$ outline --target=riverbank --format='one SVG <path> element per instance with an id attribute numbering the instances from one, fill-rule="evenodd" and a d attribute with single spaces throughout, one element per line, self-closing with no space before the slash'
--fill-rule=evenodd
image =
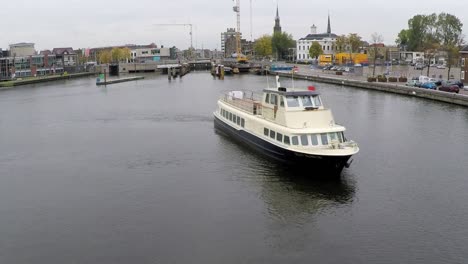
<path id="1" fill-rule="evenodd" d="M 361 80 L 358 78 L 353 78 L 354 76 L 349 75 L 337 77 L 328 76 L 324 76 L 312 71 L 308 72 L 302 69 L 298 73 L 294 74 L 294 78 L 332 84 L 348 86 L 352 87 L 393 93 L 439 101 L 449 103 L 465 106 L 468 106 L 468 96 L 462 93 L 458 94 L 415 87 L 406 86 L 402 83 L 389 83 L 369 82 Z M 282 77 L 286 77 L 290 78 L 293 76 L 289 73 L 277 73 Z"/>
<path id="2" fill-rule="evenodd" d="M 38 77 L 34 77 L 19 79 L 11 81 L 0 82 L 0 89 L 7 89 L 16 86 L 31 84 L 46 82 L 61 80 L 70 79 L 95 75 L 95 73 L 91 72 L 84 72 L 86 73 L 81 73 L 62 75 L 44 76 Z"/>

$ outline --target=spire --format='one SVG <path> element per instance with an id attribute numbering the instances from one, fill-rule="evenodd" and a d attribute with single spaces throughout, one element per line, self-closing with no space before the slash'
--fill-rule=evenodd
<path id="1" fill-rule="evenodd" d="M 327 33 L 330 34 L 331 34 L 331 29 L 330 20 L 330 16 L 328 13 L 328 20 Z"/>
<path id="2" fill-rule="evenodd" d="M 280 19 L 279 15 L 279 11 L 278 4 L 277 5 L 277 9 L 276 16 L 275 20 L 274 33 L 278 32 L 281 33 Z"/>

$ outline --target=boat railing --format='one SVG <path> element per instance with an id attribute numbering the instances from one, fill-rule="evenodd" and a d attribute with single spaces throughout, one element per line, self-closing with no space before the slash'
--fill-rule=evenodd
<path id="1" fill-rule="evenodd" d="M 221 100 L 230 105 L 234 107 L 254 115 L 262 115 L 263 111 L 269 111 L 269 110 L 273 111 L 273 108 L 268 107 L 262 105 L 261 99 L 261 95 L 254 92 L 248 91 L 233 91 L 222 95 Z"/>

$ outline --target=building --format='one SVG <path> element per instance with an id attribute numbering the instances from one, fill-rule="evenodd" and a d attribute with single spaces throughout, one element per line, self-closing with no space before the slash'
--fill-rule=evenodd
<path id="1" fill-rule="evenodd" d="M 274 35 L 276 33 L 281 33 L 282 31 L 280 24 L 279 10 L 277 5 L 277 10 L 275 20 L 275 25 L 273 31 Z"/>
<path id="2" fill-rule="evenodd" d="M 399 55 L 400 61 L 404 61 L 404 62 L 413 64 L 418 63 L 424 63 L 425 58 L 424 56 L 424 52 L 403 51 L 400 51 Z"/>
<path id="3" fill-rule="evenodd" d="M 9 45 L 10 49 L 10 56 L 13 57 L 23 57 L 35 55 L 36 53 L 34 46 L 34 43 L 16 43 L 18 44 L 13 44 Z"/>
<path id="4" fill-rule="evenodd" d="M 297 61 L 301 61 L 306 62 L 310 61 L 314 58 L 310 58 L 309 50 L 313 42 L 317 42 L 321 45 L 324 55 L 333 55 L 336 50 L 335 43 L 338 36 L 331 31 L 330 16 L 328 16 L 327 32 L 323 33 L 317 34 L 317 27 L 313 24 L 310 29 L 310 33 L 305 37 L 298 40 L 296 46 L 296 56 Z"/>
<path id="5" fill-rule="evenodd" d="M 232 54 L 236 52 L 235 45 L 236 30 L 233 28 L 227 28 L 226 32 L 222 32 L 221 35 L 221 50 L 224 54 L 224 57 L 231 57 Z M 234 48 L 232 51 L 232 41 L 234 41 Z M 240 33 L 240 37 L 242 38 L 242 33 Z"/>
<path id="6" fill-rule="evenodd" d="M 56 55 L 57 60 L 61 61 L 62 66 L 76 66 L 78 62 L 78 57 L 76 52 L 70 47 L 67 47 L 63 48 L 54 48 L 51 53 Z"/>
<path id="7" fill-rule="evenodd" d="M 468 45 L 466 46 L 464 46 L 460 51 L 460 70 L 461 68 L 460 76 L 460 80 L 463 82 L 467 82 L 468 80 Z"/>
<path id="8" fill-rule="evenodd" d="M 8 57 L 0 58 L 0 80 L 8 80 L 16 78 L 36 76 L 46 75 L 53 74 L 59 74 L 64 72 L 61 60 L 57 60 L 55 54 L 40 54 L 38 55 L 34 55 L 18 57 Z"/>

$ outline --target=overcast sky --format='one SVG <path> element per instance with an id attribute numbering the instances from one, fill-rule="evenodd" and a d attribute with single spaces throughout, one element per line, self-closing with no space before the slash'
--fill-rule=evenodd
<path id="1" fill-rule="evenodd" d="M 76 49 L 81 48 L 126 44 L 148 44 L 153 42 L 158 45 L 173 46 L 183 49 L 190 47 L 189 27 L 179 26 L 155 26 L 159 23 L 193 23 L 193 46 L 199 48 L 220 49 L 220 33 L 231 27 L 236 27 L 236 18 L 232 8 L 235 3 L 231 0 L 132 0 L 69 0 L 65 1 L 51 0 L 34 1 L 30 0 L 16 0 L 14 1 L 2 1 L 0 8 L 1 27 L 0 32 L 0 48 L 7 49 L 9 44 L 21 42 L 34 42 L 37 50 L 71 46 Z M 417 14 L 425 14 L 446 12 L 457 16 L 464 25 L 464 35 L 468 34 L 468 2 L 464 0 L 347 0 L 321 1 L 300 0 L 241 0 L 241 31 L 244 37 L 250 40 L 251 32 L 250 21 L 250 2 L 252 2 L 252 34 L 254 39 L 264 34 L 272 34 L 277 1 L 278 1 L 282 30 L 292 34 L 295 39 L 303 37 L 309 33 L 311 24 L 318 26 L 318 33 L 326 31 L 327 14 L 330 13 L 333 33 L 340 34 L 357 33 L 368 41 L 373 31 L 382 34 L 385 43 L 392 45 L 400 29 L 407 28 L 407 20 Z"/>

